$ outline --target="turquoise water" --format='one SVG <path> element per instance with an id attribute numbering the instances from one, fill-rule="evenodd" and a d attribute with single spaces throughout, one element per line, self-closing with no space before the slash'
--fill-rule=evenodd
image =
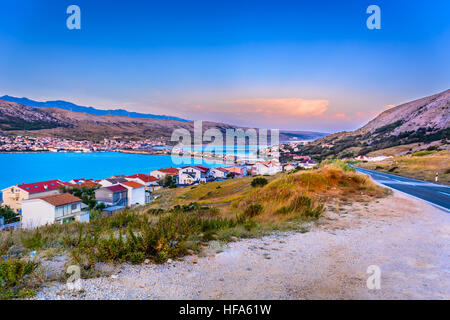
<path id="1" fill-rule="evenodd" d="M 171 156 L 131 154 L 114 152 L 107 152 L 105 153 L 0 153 L 0 190 L 15 184 L 27 183 L 57 179 L 64 181 L 69 181 L 75 178 L 88 178 L 99 179 L 121 174 L 129 175 L 137 173 L 144 173 L 148 174 L 153 170 L 161 168 L 176 167 L 183 165 L 198 164 L 202 164 L 209 167 L 217 167 L 222 164 L 207 162 L 198 159 L 182 158 L 184 164 L 173 164 Z"/>

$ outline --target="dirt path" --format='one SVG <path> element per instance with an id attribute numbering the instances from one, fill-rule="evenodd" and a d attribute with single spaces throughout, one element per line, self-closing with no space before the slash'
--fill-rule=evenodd
<path id="1" fill-rule="evenodd" d="M 116 279 L 104 278 L 83 280 L 84 292 L 77 294 L 67 292 L 64 285 L 58 284 L 44 289 L 38 293 L 37 299 L 257 299 L 450 299 L 450 215 L 423 202 L 394 191 L 394 195 L 368 205 L 359 204 L 349 208 L 339 208 L 338 213 L 328 210 L 310 232 L 273 235 L 265 238 L 239 241 L 220 249 L 220 244 L 213 243 L 205 258 L 188 257 L 183 261 L 176 261 L 162 265 L 123 266 Z M 370 290 L 366 287 L 367 269 L 371 265 L 378 265 L 381 269 L 381 290 Z"/>

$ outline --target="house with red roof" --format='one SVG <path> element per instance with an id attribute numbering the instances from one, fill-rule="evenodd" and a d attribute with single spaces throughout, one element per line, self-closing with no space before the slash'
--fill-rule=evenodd
<path id="1" fill-rule="evenodd" d="M 153 186 L 158 186 L 158 183 L 159 179 L 153 176 L 141 173 L 137 173 L 139 174 L 130 175 L 125 178 L 129 181 L 134 181 L 138 183 L 142 184 L 147 188 L 145 189 L 150 191 L 153 190 Z"/>
<path id="2" fill-rule="evenodd" d="M 210 173 L 213 178 L 217 178 L 219 179 L 223 178 L 227 178 L 226 177 L 228 173 L 228 170 L 224 168 L 220 167 L 218 167 L 210 170 Z"/>
<path id="3" fill-rule="evenodd" d="M 128 189 L 122 185 L 116 184 L 118 185 L 114 185 L 100 188 L 95 191 L 95 196 L 96 200 L 100 203 L 104 203 L 108 207 L 120 207 L 125 208 L 128 204 Z"/>
<path id="4" fill-rule="evenodd" d="M 251 174 L 254 175 L 272 175 L 282 171 L 282 168 L 280 164 L 277 160 L 271 160 L 267 161 L 260 161 L 256 163 L 252 166 L 251 170 Z"/>
<path id="5" fill-rule="evenodd" d="M 127 181 L 119 184 L 127 189 L 128 204 L 126 205 L 131 206 L 138 205 L 142 205 L 146 204 L 146 198 L 145 185 L 139 183 L 134 181 Z"/>
<path id="6" fill-rule="evenodd" d="M 180 168 L 164 168 L 166 169 L 162 169 L 152 170 L 154 171 L 150 172 L 150 175 L 157 178 L 158 180 L 163 179 L 168 175 L 175 177 L 177 177 L 179 173 Z"/>
<path id="7" fill-rule="evenodd" d="M 207 167 L 200 165 L 193 165 L 195 166 L 190 166 L 182 167 L 179 172 L 178 177 L 178 184 L 181 185 L 189 185 L 199 183 L 205 183 L 212 178 L 210 174 L 210 169 Z"/>
<path id="8" fill-rule="evenodd" d="M 60 193 L 59 188 L 63 186 L 70 186 L 70 183 L 63 182 L 59 180 L 51 180 L 47 181 L 31 183 L 23 183 L 19 185 L 12 186 L 1 190 L 3 195 L 3 204 L 11 207 L 14 211 L 19 212 L 22 207 L 22 201 L 30 199 L 35 198 L 52 195 Z"/>
<path id="9" fill-rule="evenodd" d="M 22 228 L 34 228 L 48 224 L 58 223 L 63 224 L 73 221 L 85 222 L 89 222 L 89 211 L 82 211 L 83 205 L 81 199 L 68 193 L 63 193 L 34 198 L 22 201 Z"/>

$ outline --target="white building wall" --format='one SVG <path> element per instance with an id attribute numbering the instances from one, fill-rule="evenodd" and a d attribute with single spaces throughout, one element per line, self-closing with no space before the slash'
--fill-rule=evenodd
<path id="1" fill-rule="evenodd" d="M 151 172 L 150 175 L 155 177 L 159 179 L 160 179 L 164 178 L 166 174 L 157 170 L 155 170 Z"/>
<path id="2" fill-rule="evenodd" d="M 45 225 L 54 223 L 55 219 L 55 207 L 44 201 L 39 199 L 34 200 L 27 200 L 22 202 L 22 228 L 30 229 Z"/>
<path id="3" fill-rule="evenodd" d="M 214 169 L 211 169 L 211 173 L 214 178 L 224 178 L 226 175 L 226 173 L 222 171 Z"/>
<path id="4" fill-rule="evenodd" d="M 179 171 L 179 184 L 190 184 L 194 182 L 199 181 L 205 180 L 206 179 L 202 179 L 200 170 L 193 168 L 189 167 Z M 193 174 L 194 176 L 193 178 L 190 174 Z M 185 173 L 187 172 L 191 173 L 189 174 Z"/>
<path id="5" fill-rule="evenodd" d="M 145 189 L 144 187 L 134 188 L 129 187 L 125 185 L 122 185 L 128 189 L 127 193 L 128 201 L 128 206 L 137 205 L 137 204 L 142 205 L 146 204 L 145 197 Z"/>
<path id="6" fill-rule="evenodd" d="M 89 222 L 89 217 L 90 219 L 89 212 L 87 212 L 76 216 L 76 221 L 83 222 Z"/>
<path id="7" fill-rule="evenodd" d="M 146 203 L 145 200 L 145 188 L 143 187 L 138 187 L 140 188 L 136 188 L 132 189 L 132 199 L 131 201 L 132 205 L 139 204 L 139 205 L 143 205 Z"/>

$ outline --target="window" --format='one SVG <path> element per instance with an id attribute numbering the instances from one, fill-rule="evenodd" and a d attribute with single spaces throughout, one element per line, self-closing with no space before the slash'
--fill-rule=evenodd
<path id="1" fill-rule="evenodd" d="M 77 208 L 77 204 L 72 204 L 71 207 L 72 210 L 76 210 Z"/>

